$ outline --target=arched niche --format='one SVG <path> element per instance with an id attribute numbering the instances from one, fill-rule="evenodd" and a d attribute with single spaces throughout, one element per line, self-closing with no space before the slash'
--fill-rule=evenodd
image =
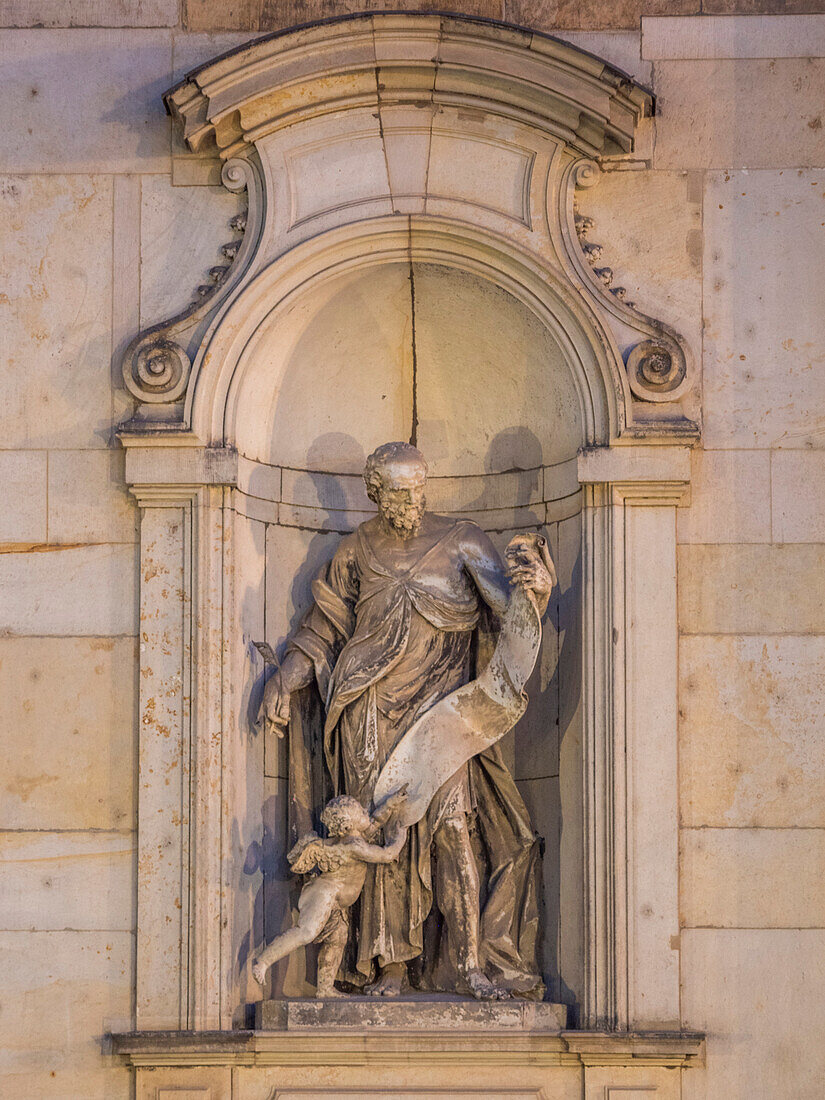
<path id="1" fill-rule="evenodd" d="M 308 573 L 364 508 L 356 471 L 361 455 L 391 435 L 417 438 L 433 460 L 433 492 L 442 510 L 472 513 L 501 539 L 514 529 L 548 524 L 563 578 L 550 636 L 560 656 L 554 687 L 555 652 L 537 673 L 539 697 L 556 691 L 560 746 L 557 790 L 541 792 L 542 813 L 563 821 L 561 840 L 548 838 L 548 927 L 557 944 L 545 958 L 557 997 L 564 981 L 583 1028 L 617 1030 L 679 1027 L 676 741 L 675 514 L 689 483 L 689 444 L 696 436 L 691 349 L 663 322 L 646 317 L 614 291 L 610 269 L 596 269 L 575 192 L 598 183 L 600 165 L 628 156 L 652 103 L 650 95 L 604 61 L 543 35 L 471 18 L 378 13 L 337 20 L 260 39 L 191 73 L 166 98 L 192 149 L 222 163 L 223 183 L 249 200 L 220 266 L 189 311 L 136 336 L 122 358 L 124 379 L 138 405 L 119 435 L 127 450 L 127 479 L 141 505 L 141 682 L 137 967 L 137 1026 L 198 1031 L 231 1027 L 250 998 L 248 955 L 280 898 L 266 899 L 260 870 L 278 865 L 279 745 L 266 746 L 252 728 L 264 669 L 252 640 L 279 641 L 304 600 Z M 513 757 L 525 783 L 554 778 L 529 774 L 541 738 L 527 727 L 514 738 Z M 365 350 L 362 372 L 351 369 L 354 341 Z M 505 329 L 520 347 L 510 355 Z"/>
<path id="2" fill-rule="evenodd" d="M 236 561 L 234 586 L 239 598 L 240 629 L 249 644 L 263 621 L 267 641 L 277 650 L 311 604 L 310 584 L 342 536 L 373 511 L 360 479 L 367 453 L 384 440 L 414 438 L 430 461 L 429 504 L 434 511 L 470 518 L 488 531 L 501 552 L 516 531 L 537 530 L 547 535 L 563 578 L 546 619 L 542 655 L 529 687 L 532 706 L 506 742 L 505 753 L 544 846 L 543 960 L 545 981 L 552 999 L 563 997 L 576 1012 L 583 985 L 581 932 L 582 890 L 579 850 L 582 827 L 581 754 L 581 493 L 577 479 L 577 454 L 586 441 L 587 417 L 571 351 L 557 318 L 551 328 L 521 299 L 487 277 L 465 267 L 397 258 L 342 268 L 305 283 L 266 313 L 246 343 L 230 388 L 232 415 L 226 429 L 238 452 L 242 472 L 233 522 L 238 543 L 264 549 Z M 258 787 L 257 769 L 263 768 L 264 799 L 260 827 L 267 836 L 266 853 L 252 873 L 255 947 L 293 919 L 294 894 L 285 868 L 287 776 L 283 749 L 274 738 L 250 755 L 248 785 Z M 303 979 L 305 960 L 300 955 L 276 966 L 272 982 L 277 993 L 311 994 Z M 256 699 L 260 669 L 248 682 Z M 253 821 L 243 833 L 256 836 Z"/>

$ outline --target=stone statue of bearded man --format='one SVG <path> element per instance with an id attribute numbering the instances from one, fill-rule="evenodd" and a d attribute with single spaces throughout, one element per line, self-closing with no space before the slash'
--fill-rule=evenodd
<path id="1" fill-rule="evenodd" d="M 266 685 L 260 716 L 281 734 L 290 727 L 290 801 L 295 835 L 308 827 L 329 794 L 348 794 L 369 807 L 381 768 L 409 727 L 435 703 L 474 677 L 489 657 L 496 620 L 508 606 L 513 583 L 532 591 L 540 614 L 544 612 L 556 577 L 542 560 L 523 563 L 508 574 L 489 537 L 474 523 L 425 512 L 426 461 L 414 445 L 388 442 L 369 456 L 363 478 L 379 513 L 342 539 L 332 560 L 312 584 L 313 606 L 288 642 L 284 663 Z M 541 997 L 542 985 L 537 963 L 539 852 L 528 813 L 496 745 L 471 759 L 435 795 L 424 818 L 413 827 L 396 863 L 371 866 L 351 928 L 351 959 L 347 977 L 375 995 L 398 995 L 408 977 L 421 989 L 465 993 L 482 1000 L 518 995 Z M 312 731 L 311 711 L 297 702 L 315 684 L 320 692 L 322 733 Z M 324 758 L 323 790 L 319 789 L 317 758 Z"/>

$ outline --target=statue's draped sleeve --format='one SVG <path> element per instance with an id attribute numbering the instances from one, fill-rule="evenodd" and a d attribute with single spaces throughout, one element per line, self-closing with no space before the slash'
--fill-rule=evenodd
<path id="1" fill-rule="evenodd" d="M 292 695 L 289 737 L 289 805 L 288 822 L 291 841 L 318 827 L 318 814 L 332 794 L 333 784 L 325 773 L 323 743 L 324 711 L 331 675 L 343 646 L 352 634 L 355 622 L 354 608 L 358 595 L 358 581 L 351 538 L 344 538 L 331 562 L 321 570 L 311 585 L 313 604 L 288 644 L 287 653 L 298 650 L 313 663 L 314 683 Z"/>

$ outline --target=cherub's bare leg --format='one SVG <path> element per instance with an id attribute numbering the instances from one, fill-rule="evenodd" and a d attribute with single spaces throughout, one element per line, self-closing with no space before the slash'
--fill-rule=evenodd
<path id="1" fill-rule="evenodd" d="M 316 998 L 331 998 L 344 996 L 334 988 L 334 982 L 336 978 L 343 958 L 348 936 L 348 925 L 344 921 L 321 946 L 319 951 L 317 967 L 317 979 Z"/>
<path id="2" fill-rule="evenodd" d="M 335 889 L 318 877 L 303 888 L 299 902 L 299 913 L 298 924 L 275 938 L 258 956 L 252 966 L 252 972 L 256 981 L 263 985 L 270 966 L 299 947 L 309 944 L 319 936 L 331 914 L 335 904 Z"/>

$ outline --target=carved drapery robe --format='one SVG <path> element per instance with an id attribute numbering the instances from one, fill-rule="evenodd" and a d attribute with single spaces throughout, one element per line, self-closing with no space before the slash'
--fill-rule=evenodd
<path id="1" fill-rule="evenodd" d="M 449 525 L 431 546 L 417 555 L 380 553 L 370 537 L 373 520 L 342 541 L 331 563 L 312 584 L 314 604 L 290 644 L 311 659 L 322 703 L 322 719 L 305 697 L 293 704 L 290 744 L 290 807 L 293 838 L 313 825 L 312 816 L 330 794 L 348 793 L 368 806 L 381 768 L 398 741 L 420 715 L 475 674 L 480 622 L 488 612 L 470 575 L 461 566 L 457 546 L 465 520 Z M 412 828 L 397 863 L 370 866 L 358 910 L 352 914 L 358 942 L 351 979 L 362 982 L 371 976 L 375 966 L 418 958 L 428 941 L 422 983 L 425 987 L 455 990 L 458 979 L 455 951 L 433 913 L 432 836 L 446 814 L 468 813 L 481 882 L 481 962 L 492 978 L 516 992 L 538 996 L 543 992 L 537 964 L 539 851 L 527 811 L 497 746 L 476 757 L 439 790 L 423 820 Z M 325 763 L 325 776 L 319 767 L 320 749 Z"/>

